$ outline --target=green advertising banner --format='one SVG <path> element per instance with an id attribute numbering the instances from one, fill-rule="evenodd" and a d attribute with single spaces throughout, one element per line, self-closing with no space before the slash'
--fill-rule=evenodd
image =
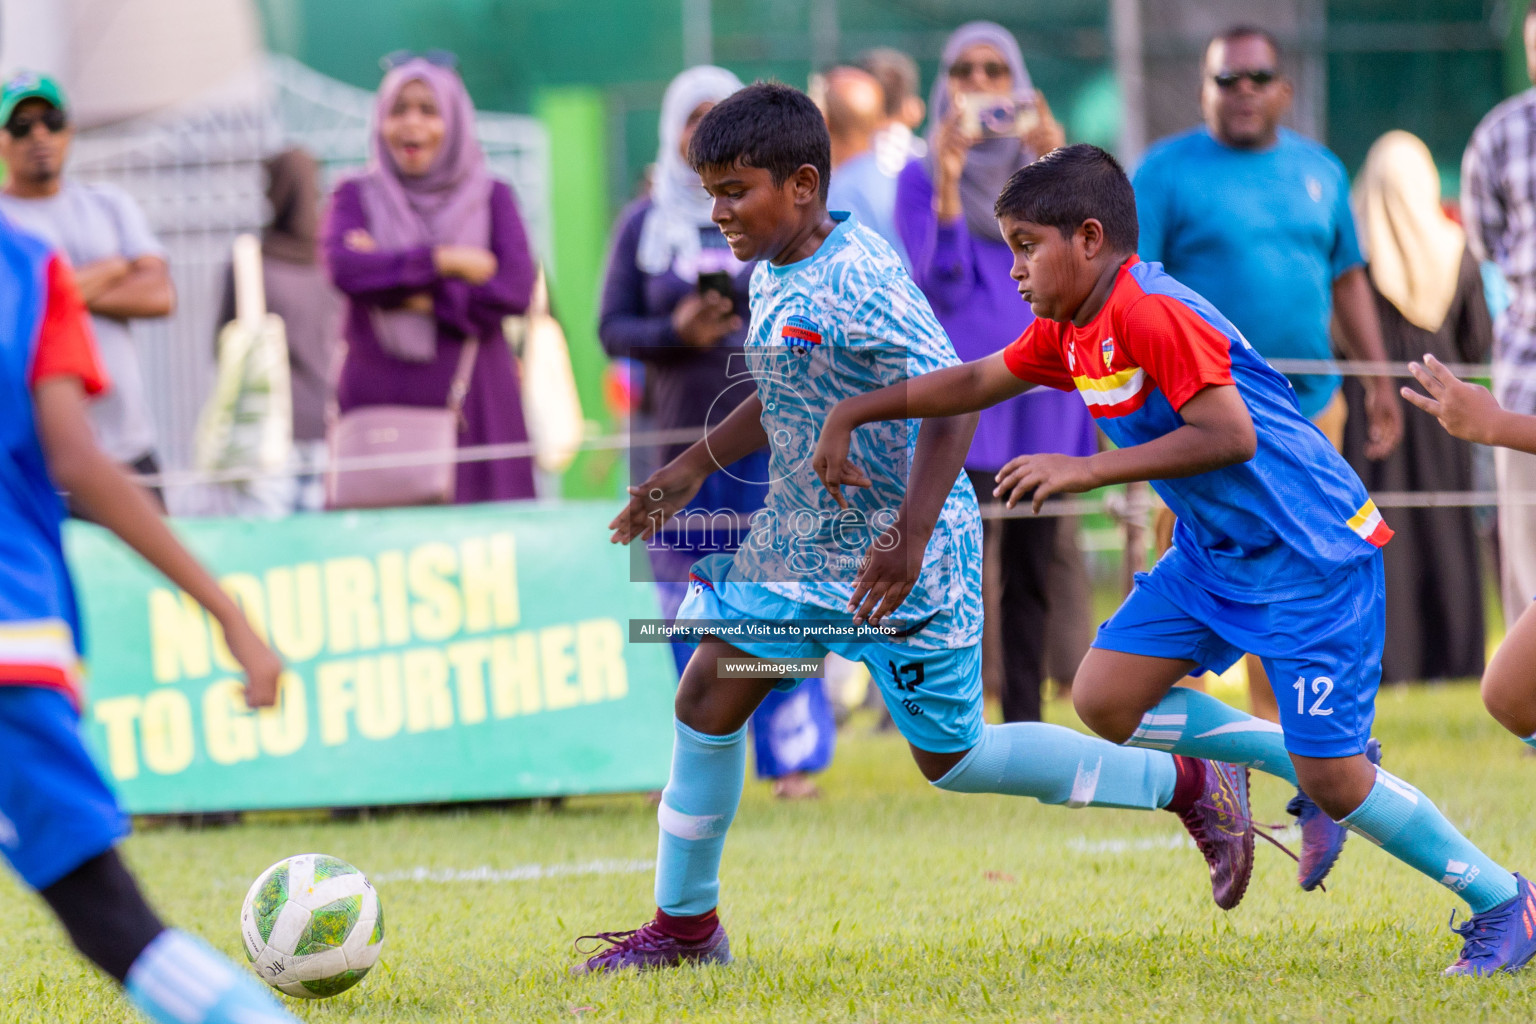
<path id="1" fill-rule="evenodd" d="M 303 515 L 281 520 L 183 520 L 175 527 L 288 663 L 278 707 L 252 713 L 242 704 L 236 667 L 210 617 L 101 528 L 71 522 L 66 539 L 81 598 L 89 667 L 86 735 L 130 812 L 151 813 L 452 801 L 656 789 L 665 783 L 670 755 L 675 671 L 667 645 L 627 643 L 628 619 L 657 616 L 654 587 L 629 581 L 628 552 L 607 542 L 608 503 L 486 505 Z"/>

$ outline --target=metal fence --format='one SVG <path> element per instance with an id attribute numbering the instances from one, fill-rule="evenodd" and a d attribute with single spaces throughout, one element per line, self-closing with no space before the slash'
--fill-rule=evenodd
<path id="1" fill-rule="evenodd" d="M 75 143 L 68 174 L 79 181 L 109 181 L 127 190 L 142 206 L 153 230 L 166 247 L 178 295 L 178 311 L 168 319 L 135 324 L 163 464 L 172 471 L 190 467 L 195 423 L 212 381 L 217 324 L 232 241 L 241 232 L 257 230 L 267 215 L 262 159 L 288 145 L 304 145 L 322 162 L 327 189 L 342 174 L 366 163 L 373 95 L 315 72 L 289 57 L 271 56 L 257 80 L 231 90 L 226 97 L 179 110 L 80 133 Z M 550 251 L 548 144 L 542 124 L 526 116 L 482 112 L 477 127 L 492 173 L 513 185 L 536 252 Z M 166 494 L 173 513 L 196 511 L 197 489 L 188 485 L 171 487 Z"/>

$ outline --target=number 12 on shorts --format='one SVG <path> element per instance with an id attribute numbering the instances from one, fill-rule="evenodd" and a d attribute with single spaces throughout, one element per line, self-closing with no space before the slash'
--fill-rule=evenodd
<path id="1" fill-rule="evenodd" d="M 1316 698 L 1309 707 L 1306 705 L 1308 685 L 1305 677 L 1298 677 L 1293 687 L 1297 692 L 1297 714 L 1322 717 L 1332 715 L 1334 709 L 1323 707 L 1334 687 L 1334 681 L 1323 675 L 1312 680 L 1310 686 L 1311 694 Z"/>

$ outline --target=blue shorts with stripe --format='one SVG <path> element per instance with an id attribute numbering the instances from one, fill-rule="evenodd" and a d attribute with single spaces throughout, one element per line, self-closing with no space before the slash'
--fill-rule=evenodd
<path id="1" fill-rule="evenodd" d="M 0 848 L 0 852 L 31 889 L 40 890 L 53 884 L 87 861 L 113 847 L 128 831 L 126 818 L 81 741 L 79 717 L 68 697 L 56 689 L 38 686 L 0 685 Z"/>
<path id="2" fill-rule="evenodd" d="M 888 641 L 841 642 L 810 639 L 793 643 L 732 639 L 730 644 L 748 655 L 767 658 L 819 658 L 830 652 L 867 666 L 901 734 L 916 748 L 938 754 L 967 751 L 979 741 L 984 725 L 980 643 L 953 649 L 929 649 Z M 851 626 L 852 618 L 776 595 L 761 585 L 728 581 L 732 555 L 710 555 L 694 564 L 690 585 L 676 617 L 681 620 L 718 620 L 726 622 L 846 621 Z M 792 690 L 798 679 L 786 685 Z"/>
<path id="3" fill-rule="evenodd" d="M 1377 555 L 1337 573 L 1319 595 L 1249 604 L 1224 599 L 1162 562 L 1136 577 L 1134 589 L 1116 613 L 1100 627 L 1093 646 L 1119 652 L 1191 661 L 1204 670 L 1223 672 L 1248 652 L 1260 656 L 1277 698 L 1287 751 L 1306 757 L 1335 758 L 1363 753 L 1371 731 L 1385 635 L 1385 591 L 1382 555 Z"/>

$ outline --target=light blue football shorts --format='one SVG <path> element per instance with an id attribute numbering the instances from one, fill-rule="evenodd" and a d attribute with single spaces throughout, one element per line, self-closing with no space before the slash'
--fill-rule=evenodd
<path id="1" fill-rule="evenodd" d="M 758 641 L 733 636 L 727 641 L 747 655 L 768 658 L 821 658 L 830 652 L 867 666 L 900 732 L 916 749 L 936 753 L 956 753 L 968 750 L 979 741 L 984 724 L 980 642 L 963 648 L 928 649 L 890 641 L 806 639 L 790 643 L 776 640 Z M 690 574 L 688 590 L 678 612 L 677 619 L 769 623 L 812 620 L 853 624 L 850 616 L 783 597 L 758 584 L 729 581 L 731 554 L 718 554 L 699 560 Z M 793 679 L 780 688 L 791 689 L 800 682 Z"/>

